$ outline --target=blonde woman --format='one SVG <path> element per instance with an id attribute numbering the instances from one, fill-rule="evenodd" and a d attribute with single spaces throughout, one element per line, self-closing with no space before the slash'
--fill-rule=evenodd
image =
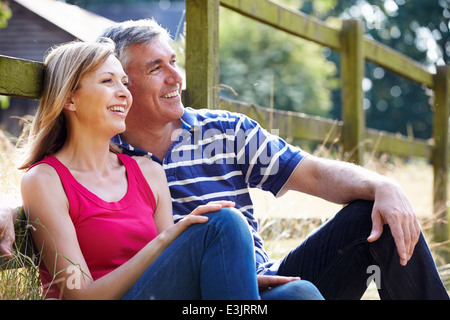
<path id="1" fill-rule="evenodd" d="M 27 157 L 21 169 L 27 170 L 21 184 L 24 209 L 35 227 L 33 239 L 42 259 L 40 272 L 46 298 L 88 299 L 259 299 L 252 242 L 248 227 L 231 202 L 221 201 L 201 206 L 174 226 L 170 198 L 165 175 L 161 166 L 143 157 L 137 159 L 118 153 L 110 143 L 111 137 L 126 130 L 125 120 L 133 99 L 127 87 L 128 78 L 114 53 L 114 46 L 111 42 L 95 43 L 72 42 L 53 49 L 45 59 L 45 81 L 43 95 L 31 132 Z"/>

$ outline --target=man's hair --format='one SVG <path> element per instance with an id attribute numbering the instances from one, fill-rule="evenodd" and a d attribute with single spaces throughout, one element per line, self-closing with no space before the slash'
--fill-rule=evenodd
<path id="1" fill-rule="evenodd" d="M 130 47 L 136 44 L 149 44 L 158 37 L 162 37 L 170 43 L 171 39 L 170 35 L 167 30 L 162 27 L 153 19 L 142 19 L 140 20 L 131 20 L 115 24 L 113 26 L 109 27 L 103 31 L 99 38 L 108 38 L 114 41 L 116 45 L 116 53 L 125 70 L 130 61 L 127 52 Z"/>

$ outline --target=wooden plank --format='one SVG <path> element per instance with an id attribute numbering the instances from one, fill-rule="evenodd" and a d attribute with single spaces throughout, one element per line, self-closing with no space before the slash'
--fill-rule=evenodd
<path id="1" fill-rule="evenodd" d="M 450 66 L 438 66 L 436 75 L 434 91 L 435 95 L 434 126 L 433 138 L 435 143 L 434 151 L 432 157 L 432 161 L 434 173 L 433 198 L 433 212 L 436 218 L 436 222 L 434 225 L 434 241 L 441 242 L 450 239 L 450 229 L 448 225 L 449 218 L 448 214 L 447 201 L 448 171 L 448 147 L 450 94 Z"/>
<path id="2" fill-rule="evenodd" d="M 189 106 L 195 108 L 214 108 L 218 106 L 219 102 L 219 41 L 218 30 L 219 0 L 188 0 L 186 3 L 186 83 L 187 90 L 186 95 L 186 101 Z"/>
<path id="3" fill-rule="evenodd" d="M 256 105 L 223 98 L 220 98 L 220 109 L 241 113 L 246 115 L 258 122 L 264 128 L 268 130 L 273 129 L 278 130 L 279 136 L 286 138 L 302 139 L 319 142 L 323 142 L 327 136 L 329 141 L 333 141 L 339 138 L 341 134 L 342 122 L 316 116 L 312 116 L 301 113 L 271 109 Z M 272 128 L 270 125 L 272 122 Z"/>
<path id="4" fill-rule="evenodd" d="M 342 143 L 342 129 L 343 125 L 342 121 L 328 119 L 316 116 L 312 116 L 297 112 L 285 111 L 275 109 L 272 111 L 268 108 L 256 105 L 223 98 L 220 98 L 220 109 L 241 113 L 246 115 L 253 119 L 266 129 L 277 129 L 279 136 L 285 138 L 301 139 L 324 143 Z M 433 142 L 419 139 L 412 139 L 405 136 L 390 133 L 373 129 L 367 129 L 364 134 L 364 138 L 363 143 L 378 152 L 385 152 L 407 157 L 419 157 L 429 159 L 431 155 L 433 147 Z M 274 126 L 270 127 L 270 120 L 272 116 Z"/>
<path id="5" fill-rule="evenodd" d="M 367 60 L 375 63 L 408 79 L 431 88 L 433 87 L 433 75 L 425 66 L 406 56 L 396 51 L 391 48 L 371 39 L 364 37 L 364 55 Z"/>
<path id="6" fill-rule="evenodd" d="M 28 98 L 35 99 L 39 99 L 41 94 L 43 81 L 43 64 L 38 62 L 4 56 L 0 55 L 0 95 Z"/>
<path id="7" fill-rule="evenodd" d="M 362 82 L 364 75 L 363 34 L 364 29 L 362 23 L 358 20 L 345 20 L 343 24 L 342 35 L 341 66 L 341 76 L 342 90 L 341 94 L 342 108 L 342 119 L 344 123 L 342 137 L 342 141 L 344 152 L 344 158 L 351 162 L 358 164 L 363 164 L 364 146 L 363 142 L 365 126 L 365 116 L 363 108 L 363 102 L 364 94 L 362 88 Z"/>
<path id="8" fill-rule="evenodd" d="M 289 33 L 315 42 L 331 48 L 335 50 L 340 50 L 341 45 L 339 31 L 328 26 L 323 22 L 299 11 L 293 10 L 268 0 L 221 0 L 220 3 L 222 6 L 258 21 Z"/>
<path id="9" fill-rule="evenodd" d="M 430 159 L 434 145 L 432 141 L 433 140 L 412 139 L 403 135 L 390 133 L 373 129 L 366 129 L 365 134 L 365 142 L 366 148 L 378 152 L 383 152 L 396 155 L 408 157 L 418 157 L 428 159 Z"/>

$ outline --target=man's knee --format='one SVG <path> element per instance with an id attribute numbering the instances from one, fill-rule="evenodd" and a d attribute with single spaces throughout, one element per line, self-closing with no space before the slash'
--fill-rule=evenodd
<path id="1" fill-rule="evenodd" d="M 371 217 L 372 219 L 372 214 L 374 202 L 366 200 L 356 200 L 348 204 L 340 211 L 342 218 L 347 219 L 354 222 L 365 224 L 371 224 L 372 222 Z"/>

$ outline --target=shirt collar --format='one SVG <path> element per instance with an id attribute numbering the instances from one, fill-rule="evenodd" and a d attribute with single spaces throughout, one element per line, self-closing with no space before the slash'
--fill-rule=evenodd
<path id="1" fill-rule="evenodd" d="M 160 164 L 162 164 L 162 161 L 157 157 L 151 153 L 149 152 L 136 147 L 134 147 L 127 143 L 121 138 L 120 134 L 118 134 L 112 138 L 111 142 L 115 143 L 122 151 L 123 153 L 128 155 L 131 156 L 142 156 L 153 159 L 155 161 Z"/>
<path id="2" fill-rule="evenodd" d="M 120 133 L 111 139 L 112 142 L 118 145 L 119 148 L 126 154 L 132 156 L 142 156 L 153 159 L 155 161 L 161 164 L 162 162 L 161 160 L 150 152 L 132 146 L 126 142 L 121 138 Z M 200 126 L 199 122 L 196 115 L 196 111 L 189 107 L 184 108 L 183 116 L 180 118 L 182 125 L 182 129 L 189 131 L 193 131 Z"/>
<path id="3" fill-rule="evenodd" d="M 182 128 L 191 131 L 200 125 L 196 115 L 196 111 L 193 109 L 189 107 L 185 108 L 184 107 L 184 112 L 181 118 L 180 119 L 182 124 Z"/>

